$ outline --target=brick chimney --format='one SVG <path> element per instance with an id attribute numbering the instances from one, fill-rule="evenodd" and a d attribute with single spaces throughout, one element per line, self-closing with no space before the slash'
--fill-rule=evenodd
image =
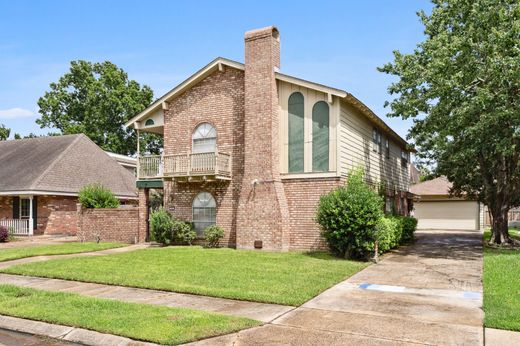
<path id="1" fill-rule="evenodd" d="M 245 33 L 245 82 L 244 171 L 237 218 L 237 248 L 252 248 L 260 246 L 265 249 L 289 250 L 289 242 L 288 221 L 289 217 L 288 208 L 283 186 L 280 177 L 280 168 L 278 97 L 275 73 L 280 67 L 280 49 L 279 32 L 274 26 L 250 31 Z"/>

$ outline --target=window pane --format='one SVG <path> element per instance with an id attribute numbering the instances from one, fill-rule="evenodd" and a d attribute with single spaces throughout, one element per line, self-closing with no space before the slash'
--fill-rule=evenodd
<path id="1" fill-rule="evenodd" d="M 329 107 L 326 102 L 320 101 L 315 104 L 313 108 L 312 117 L 312 166 L 314 172 L 325 172 L 329 170 Z"/>
<path id="2" fill-rule="evenodd" d="M 192 135 L 193 144 L 192 147 L 192 151 L 195 153 L 210 152 L 214 152 L 216 149 L 216 130 L 211 124 L 207 123 L 202 123 L 195 129 Z"/>
<path id="3" fill-rule="evenodd" d="M 304 172 L 304 99 L 302 93 L 296 92 L 289 97 L 288 104 L 288 147 L 288 168 L 289 172 Z"/>
<path id="4" fill-rule="evenodd" d="M 200 192 L 193 201 L 192 209 L 192 213 L 194 228 L 199 236 L 203 235 L 203 230 L 207 227 L 216 223 L 216 204 L 215 200 L 211 194 L 207 192 Z"/>
<path id="5" fill-rule="evenodd" d="M 29 218 L 30 216 L 30 200 L 26 198 L 22 198 L 21 200 L 20 198 L 20 218 Z"/>

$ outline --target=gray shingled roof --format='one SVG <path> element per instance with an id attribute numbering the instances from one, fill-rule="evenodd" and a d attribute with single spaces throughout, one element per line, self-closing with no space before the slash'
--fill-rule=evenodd
<path id="1" fill-rule="evenodd" d="M 123 198 L 136 198 L 135 178 L 130 172 L 119 164 L 86 136 L 81 134 L 4 141 L 0 141 L 0 193 L 28 191 L 35 192 L 51 192 L 56 195 L 65 194 L 77 194 L 84 185 L 94 183 L 99 183 L 108 188 L 117 196 Z"/>

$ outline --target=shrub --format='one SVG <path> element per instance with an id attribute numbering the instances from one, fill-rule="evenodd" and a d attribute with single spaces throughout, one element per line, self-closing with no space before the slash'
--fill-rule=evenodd
<path id="1" fill-rule="evenodd" d="M 322 234 L 327 241 L 331 251 L 338 256 L 349 258 L 366 258 L 373 255 L 376 227 L 383 216 L 383 199 L 375 191 L 364 182 L 364 176 L 362 170 L 357 169 L 350 174 L 346 187 L 340 187 L 321 197 L 318 206 L 316 220 L 322 229 Z"/>
<path id="2" fill-rule="evenodd" d="M 172 217 L 170 213 L 165 209 L 161 207 L 157 210 L 151 212 L 150 217 L 150 228 L 151 238 L 157 242 L 167 245 L 171 244 L 173 240 L 173 230 L 174 222 Z"/>
<path id="3" fill-rule="evenodd" d="M 0 242 L 4 242 L 8 241 L 9 237 L 9 233 L 7 229 L 7 227 L 3 226 L 0 225 Z"/>
<path id="4" fill-rule="evenodd" d="M 204 235 L 206 239 L 208 248 L 209 247 L 213 247 L 211 248 L 217 247 L 219 246 L 219 242 L 221 238 L 223 238 L 224 234 L 224 230 L 219 226 L 215 225 L 212 225 L 207 227 L 204 231 Z"/>
<path id="5" fill-rule="evenodd" d="M 413 217 L 407 216 L 401 218 L 402 228 L 402 239 L 401 243 L 409 242 L 409 241 L 413 240 L 414 236 L 414 232 L 416 231 L 418 220 Z"/>
<path id="6" fill-rule="evenodd" d="M 78 198 L 80 202 L 84 208 L 115 208 L 119 207 L 119 201 L 110 190 L 106 188 L 99 184 L 91 184 L 83 187 L 79 192 Z"/>
<path id="7" fill-rule="evenodd" d="M 376 238 L 378 242 L 378 253 L 381 254 L 399 245 L 401 238 L 401 224 L 400 220 L 396 217 L 383 217 L 380 221 L 377 226 Z"/>
<path id="8" fill-rule="evenodd" d="M 173 233 L 176 239 L 182 243 L 189 244 L 187 245 L 192 245 L 192 242 L 196 239 L 197 235 L 193 229 L 191 223 L 186 222 L 176 218 L 174 218 L 172 228 Z"/>

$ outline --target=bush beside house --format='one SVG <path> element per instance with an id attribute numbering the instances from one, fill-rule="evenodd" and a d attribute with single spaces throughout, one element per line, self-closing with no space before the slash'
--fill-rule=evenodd
<path id="1" fill-rule="evenodd" d="M 377 245 L 378 253 L 383 253 L 397 246 L 413 239 L 413 234 L 416 228 L 417 220 L 411 217 L 395 216 L 384 216 L 383 210 L 384 206 L 384 200 L 377 192 L 365 182 L 362 169 L 351 172 L 346 186 L 342 186 L 321 197 L 317 211 L 316 220 L 322 228 L 322 235 L 327 241 L 329 248 L 335 255 L 346 258 L 366 259 L 373 256 Z"/>
<path id="2" fill-rule="evenodd" d="M 80 202 L 84 208 L 119 208 L 119 200 L 113 195 L 112 191 L 99 184 L 91 184 L 85 186 L 79 191 L 78 198 Z"/>
<path id="3" fill-rule="evenodd" d="M 8 241 L 9 237 L 9 233 L 7 229 L 7 227 L 3 226 L 0 225 L 0 242 L 4 242 Z"/>
<path id="4" fill-rule="evenodd" d="M 191 245 L 197 236 L 195 231 L 193 229 L 191 223 L 186 222 L 175 217 L 164 208 L 161 207 L 151 212 L 150 217 L 150 231 L 151 239 L 159 243 L 166 245 L 170 245 L 174 243 L 179 243 Z"/>

